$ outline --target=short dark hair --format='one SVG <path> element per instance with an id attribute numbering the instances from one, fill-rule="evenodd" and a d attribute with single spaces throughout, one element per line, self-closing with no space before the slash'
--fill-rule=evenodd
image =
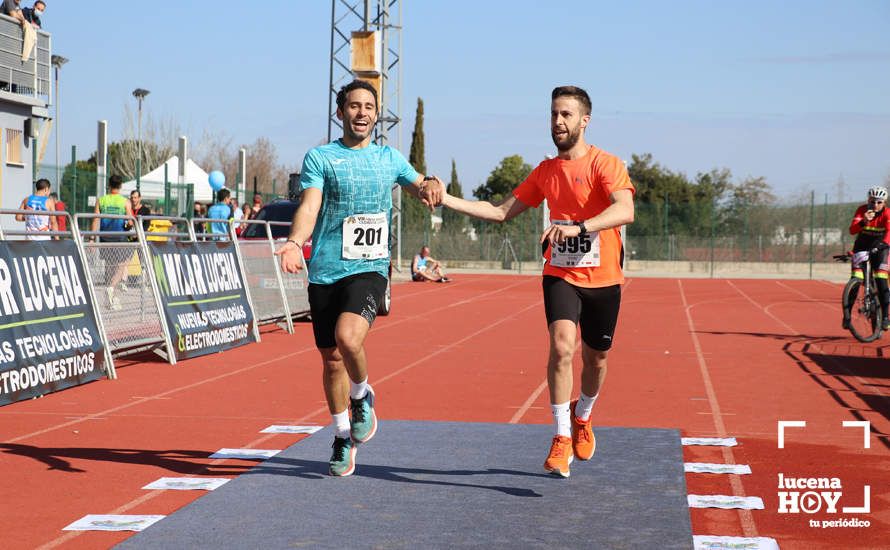
<path id="1" fill-rule="evenodd" d="M 59 199 L 58 198 L 58 196 L 56 192 L 51 192 L 49 195 L 49 197 L 55 200 Z"/>
<path id="2" fill-rule="evenodd" d="M 130 193 L 131 198 L 134 194 L 135 194 L 139 196 L 141 199 L 141 193 L 139 190 L 135 189 L 133 189 Z"/>
<path id="3" fill-rule="evenodd" d="M 51 187 L 51 183 L 47 179 L 43 178 L 39 179 L 35 182 L 35 188 L 37 191 L 41 191 L 45 189 L 49 189 Z"/>
<path id="4" fill-rule="evenodd" d="M 123 180 L 120 175 L 114 174 L 109 179 L 109 189 L 120 189 L 123 184 Z"/>
<path id="5" fill-rule="evenodd" d="M 590 115 L 592 109 L 590 97 L 584 89 L 574 86 L 561 86 L 553 89 L 551 99 L 554 100 L 560 97 L 570 97 L 575 99 L 582 105 L 582 115 Z"/>
<path id="6" fill-rule="evenodd" d="M 227 188 L 223 188 L 219 190 L 218 190 L 216 194 L 217 202 L 222 202 L 230 196 L 230 192 Z"/>
<path id="7" fill-rule="evenodd" d="M 374 96 L 375 106 L 379 109 L 379 103 L 376 89 L 369 83 L 365 81 L 357 79 L 344 86 L 338 91 L 336 101 L 338 110 L 342 110 L 345 107 L 347 95 L 352 91 L 359 89 L 363 89 L 368 91 Z"/>
<path id="8" fill-rule="evenodd" d="M 44 8 L 46 7 L 46 3 L 42 0 L 36 0 L 34 3 L 34 7 L 36 7 L 38 3 L 44 6 Z"/>

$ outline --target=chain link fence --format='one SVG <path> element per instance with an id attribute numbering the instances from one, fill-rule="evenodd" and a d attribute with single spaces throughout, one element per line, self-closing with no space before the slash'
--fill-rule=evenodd
<path id="1" fill-rule="evenodd" d="M 854 240 L 847 228 L 858 203 L 816 203 L 814 195 L 803 203 L 790 201 L 784 203 L 734 208 L 697 204 L 663 202 L 654 204 L 637 202 L 635 206 L 635 222 L 626 227 L 625 256 L 630 267 L 675 264 L 676 270 L 685 271 L 687 265 L 695 264 L 694 271 L 737 271 L 745 267 L 764 272 L 785 272 L 793 266 L 799 271 L 813 271 L 814 265 L 821 274 L 840 268 L 834 264 L 832 256 L 850 249 Z M 542 248 L 539 242 L 544 222 L 542 208 L 530 209 L 506 224 L 485 223 L 461 215 L 444 220 L 440 227 L 402 228 L 402 254 L 408 265 L 423 245 L 430 246 L 432 256 L 454 267 L 479 267 L 516 269 L 542 262 Z"/>
<path id="2" fill-rule="evenodd" d="M 83 245 L 87 268 L 93 282 L 97 308 L 105 329 L 108 345 L 113 353 L 162 344 L 164 340 L 161 315 L 156 302 L 148 272 L 150 265 L 139 242 L 135 231 L 121 232 L 104 232 L 100 240 L 93 240 L 96 234 L 89 229 L 82 231 L 84 239 Z M 75 217 L 79 226 L 90 227 L 97 215 L 81 214 Z M 136 224 L 136 218 L 128 218 L 130 224 Z"/>

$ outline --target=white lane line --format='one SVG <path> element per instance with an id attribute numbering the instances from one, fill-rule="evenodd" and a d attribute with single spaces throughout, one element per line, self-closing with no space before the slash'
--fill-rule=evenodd
<path id="1" fill-rule="evenodd" d="M 719 437 L 724 438 L 728 436 L 723 420 L 720 407 L 707 365 L 691 314 L 691 308 L 684 292 L 682 280 L 677 280 L 679 290 L 689 328 L 690 334 L 697 357 L 700 371 L 713 417 L 715 428 Z M 757 530 L 753 516 L 749 510 L 739 510 L 739 516 L 743 532 L 746 537 L 757 537 Z M 734 496 L 744 498 L 745 494 L 743 485 L 738 475 L 730 474 L 730 483 Z M 726 464 L 735 465 L 736 461 L 731 447 L 720 447 Z"/>
<path id="2" fill-rule="evenodd" d="M 510 424 L 516 424 L 532 406 L 533 404 L 547 387 L 547 380 L 546 377 L 541 383 L 531 394 L 509 421 Z"/>

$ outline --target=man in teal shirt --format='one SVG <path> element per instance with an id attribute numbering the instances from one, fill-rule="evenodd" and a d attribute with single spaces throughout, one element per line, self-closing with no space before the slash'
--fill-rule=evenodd
<path id="1" fill-rule="evenodd" d="M 323 362 L 325 396 L 336 428 L 330 467 L 331 476 L 348 476 L 354 472 L 356 444 L 368 441 L 376 433 L 377 423 L 374 408 L 375 393 L 368 383 L 367 364 L 363 345 L 385 291 L 390 260 L 389 233 L 392 206 L 391 189 L 394 183 L 429 206 L 439 202 L 444 193 L 444 185 L 436 178 L 425 178 L 414 170 L 397 150 L 372 143 L 371 138 L 378 115 L 377 91 L 370 84 L 357 80 L 341 88 L 337 96 L 337 116 L 343 123 L 343 137 L 334 142 L 314 148 L 305 156 L 301 173 L 301 203 L 295 214 L 289 240 L 277 251 L 284 271 L 294 274 L 303 268 L 302 246 L 311 236 L 313 245 L 309 266 L 309 298 L 315 341 Z"/>

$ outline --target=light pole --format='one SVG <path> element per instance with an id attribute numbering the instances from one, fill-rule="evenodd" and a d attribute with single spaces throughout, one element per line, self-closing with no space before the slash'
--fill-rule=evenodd
<path id="1" fill-rule="evenodd" d="M 142 118 L 142 104 L 143 100 L 150 92 L 145 89 L 137 88 L 131 94 L 138 99 L 138 154 L 136 162 L 136 189 L 141 192 L 140 186 L 141 172 L 142 148 L 141 126 Z"/>
<path id="2" fill-rule="evenodd" d="M 56 126 L 55 139 L 56 150 L 55 155 L 55 159 L 57 167 L 56 187 L 61 195 L 61 176 L 60 143 L 60 132 L 61 128 L 60 121 L 59 77 L 60 68 L 70 60 L 60 55 L 51 55 L 51 63 L 55 70 L 55 122 Z"/>

